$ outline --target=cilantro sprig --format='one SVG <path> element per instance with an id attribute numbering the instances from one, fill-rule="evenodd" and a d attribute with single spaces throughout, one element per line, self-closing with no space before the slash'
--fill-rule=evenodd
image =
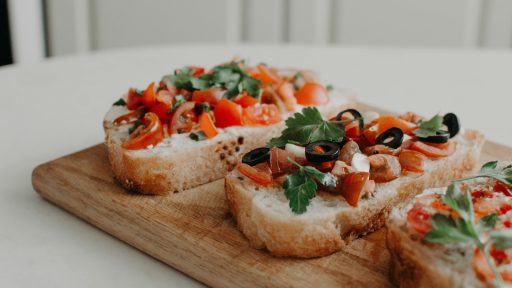
<path id="1" fill-rule="evenodd" d="M 311 166 L 303 166 L 289 158 L 288 160 L 299 168 L 299 170 L 287 176 L 286 177 L 282 187 L 285 189 L 285 196 L 289 201 L 289 206 L 294 214 L 301 214 L 307 211 L 311 199 L 312 199 L 316 196 L 317 186 L 316 181 L 327 187 L 336 187 L 336 179 L 331 173 L 324 173 Z"/>
<path id="2" fill-rule="evenodd" d="M 187 67 L 177 70 L 172 74 L 164 76 L 163 79 L 169 80 L 176 88 L 190 90 L 203 90 L 211 88 L 222 88 L 226 89 L 225 98 L 231 99 L 245 91 L 251 96 L 257 98 L 260 96 L 262 83 L 249 75 L 242 69 L 239 62 L 232 62 L 230 63 L 216 66 L 212 69 L 212 73 L 205 74 L 198 76 L 193 76 L 193 71 Z"/>
<path id="3" fill-rule="evenodd" d="M 335 126 L 331 121 L 324 120 L 316 107 L 307 107 L 302 109 L 302 111 L 296 113 L 285 121 L 287 128 L 282 133 L 280 137 L 273 138 L 268 142 L 267 147 L 282 147 L 289 143 L 301 145 L 306 145 L 312 142 L 321 140 L 332 141 L 341 141 L 344 136 L 344 131 Z"/>
<path id="4" fill-rule="evenodd" d="M 174 104 L 169 110 L 167 113 L 169 115 L 175 112 L 178 107 L 184 103 L 187 102 L 183 95 L 176 95 L 174 98 L 176 102 Z"/>
<path id="5" fill-rule="evenodd" d="M 432 119 L 426 120 L 422 120 L 418 123 L 419 127 L 419 129 L 415 130 L 414 133 L 416 136 L 424 138 L 436 135 L 437 131 L 441 130 L 443 126 L 443 119 L 440 115 L 436 115 L 431 118 Z"/>
<path id="6" fill-rule="evenodd" d="M 448 216 L 438 213 L 434 214 L 430 220 L 433 229 L 425 235 L 425 240 L 429 242 L 441 244 L 453 244 L 457 243 L 474 245 L 483 252 L 485 258 L 495 275 L 495 281 L 497 286 L 501 286 L 502 281 L 501 276 L 491 258 L 489 251 L 492 245 L 499 250 L 503 250 L 512 247 L 512 229 L 489 232 L 496 226 L 499 217 L 495 214 L 491 214 L 481 218 L 478 224 L 476 223 L 470 191 L 467 187 L 461 190 L 461 182 L 478 178 L 492 178 L 512 186 L 512 167 L 507 167 L 503 169 L 497 169 L 498 161 L 492 161 L 483 165 L 479 172 L 475 175 L 453 181 L 448 187 L 445 195 L 441 201 L 457 213 L 458 217 Z M 484 234 L 490 232 L 488 240 L 484 243 L 482 240 Z"/>

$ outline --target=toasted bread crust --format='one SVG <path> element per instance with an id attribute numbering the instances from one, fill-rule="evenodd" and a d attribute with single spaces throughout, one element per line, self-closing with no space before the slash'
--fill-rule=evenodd
<path id="1" fill-rule="evenodd" d="M 289 216 L 285 219 L 274 217 L 258 206 L 253 199 L 257 193 L 265 193 L 265 187 L 258 188 L 258 192 L 251 192 L 256 186 L 253 182 L 234 171 L 228 174 L 225 180 L 225 190 L 229 206 L 238 226 L 254 248 L 267 248 L 273 255 L 306 258 L 325 256 L 340 250 L 353 239 L 374 231 L 383 226 L 391 210 L 395 207 L 399 207 L 407 201 L 427 188 L 446 186 L 450 180 L 464 176 L 473 170 L 477 165 L 484 140 L 480 133 L 473 131 L 466 131 L 463 136 L 465 141 L 471 143 L 468 153 L 457 152 L 452 156 L 435 161 L 442 161 L 442 169 L 427 170 L 423 175 L 409 178 L 401 181 L 398 186 L 390 188 L 392 184 L 379 185 L 376 193 L 387 188 L 395 191 L 389 195 L 361 200 L 358 207 L 341 210 L 331 215 L 314 216 L 315 220 L 304 216 L 308 213 L 299 216 L 295 215 Z M 334 197 L 320 195 L 316 197 Z"/>
<path id="2" fill-rule="evenodd" d="M 242 127 L 231 129 L 230 133 L 223 133 L 222 137 L 217 136 L 213 139 L 202 141 L 203 145 L 181 152 L 181 147 L 177 147 L 179 151 L 170 151 L 174 148 L 159 148 L 166 153 L 152 153 L 148 150 L 143 153 L 126 150 L 121 147 L 122 141 L 116 133 L 115 128 L 108 123 L 104 123 L 108 153 L 114 176 L 120 184 L 129 190 L 137 193 L 162 195 L 171 192 L 179 192 L 222 178 L 237 165 L 243 155 L 255 148 L 265 146 L 270 138 L 279 136 L 285 125 L 284 121 L 270 126 L 250 127 Z M 322 115 L 331 116 L 344 108 L 355 107 L 355 97 L 346 95 L 345 101 L 337 104 L 321 107 Z"/>

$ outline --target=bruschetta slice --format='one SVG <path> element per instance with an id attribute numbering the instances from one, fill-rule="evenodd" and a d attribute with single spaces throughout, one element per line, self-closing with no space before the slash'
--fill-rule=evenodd
<path id="1" fill-rule="evenodd" d="M 492 161 L 484 165 L 480 171 L 471 176 L 453 181 L 448 187 L 429 189 L 417 196 L 404 207 L 393 210 L 387 223 L 387 245 L 392 257 L 391 278 L 399 287 L 512 287 L 512 167 L 509 162 Z"/>
<path id="2" fill-rule="evenodd" d="M 271 139 L 266 147 L 254 150 L 243 156 L 242 163 L 225 177 L 225 190 L 230 209 L 240 229 L 254 248 L 265 248 L 274 255 L 307 258 L 323 256 L 340 250 L 353 239 L 382 228 L 392 208 L 401 205 L 427 188 L 445 186 L 453 179 L 460 177 L 473 170 L 478 161 L 484 138 L 476 131 L 460 129 L 458 119 L 454 114 L 438 115 L 426 120 L 410 112 L 400 116 L 381 116 L 374 112 L 362 113 L 353 109 L 342 110 L 335 118 L 323 119 L 317 109 L 308 107 L 286 120 L 287 127 L 279 137 Z"/>
<path id="3" fill-rule="evenodd" d="M 347 93 L 320 84 L 312 72 L 269 67 L 263 64 L 249 67 L 244 61 L 232 61 L 207 69 L 190 66 L 175 70 L 172 74 L 164 76 L 159 83 L 151 83 L 143 90 L 132 89 L 115 103 L 105 117 L 104 124 L 108 154 L 115 178 L 129 190 L 145 194 L 162 194 L 181 191 L 222 178 L 237 165 L 241 156 L 255 148 L 264 145 L 271 138 L 279 135 L 288 116 L 306 106 L 315 106 L 326 116 L 334 115 L 338 110 L 354 106 L 354 97 Z"/>

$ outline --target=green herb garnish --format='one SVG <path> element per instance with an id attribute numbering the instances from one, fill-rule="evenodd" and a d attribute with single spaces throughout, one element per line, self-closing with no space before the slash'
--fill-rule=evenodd
<path id="1" fill-rule="evenodd" d="M 307 107 L 302 109 L 302 111 L 296 113 L 285 121 L 287 128 L 282 132 L 281 137 L 273 138 L 268 142 L 267 147 L 283 147 L 288 143 L 292 143 L 304 146 L 312 142 L 321 140 L 332 141 L 341 141 L 344 136 L 344 132 L 329 121 L 323 119 L 317 108 L 313 107 Z"/>
<path id="2" fill-rule="evenodd" d="M 126 101 L 122 98 L 121 98 L 112 104 L 114 105 L 112 106 L 124 106 L 126 105 Z"/>
<path id="3" fill-rule="evenodd" d="M 434 115 L 430 120 L 424 121 L 426 120 L 422 120 L 417 124 L 419 125 L 419 129 L 415 130 L 414 133 L 416 136 L 424 138 L 436 135 L 437 131 L 441 130 L 441 129 L 443 125 L 443 118 L 439 115 Z"/>
<path id="4" fill-rule="evenodd" d="M 206 112 L 206 113 L 211 111 L 211 107 L 208 102 L 204 102 L 196 106 L 195 109 L 197 115 L 199 115 L 203 113 L 201 112 Z"/>
<path id="5" fill-rule="evenodd" d="M 175 112 L 176 109 L 181 105 L 186 102 L 186 100 L 183 95 L 178 95 L 174 97 L 175 101 L 176 101 L 169 111 L 166 113 L 169 115 Z"/>
<path id="6" fill-rule="evenodd" d="M 334 88 L 335 87 L 331 84 L 328 84 L 326 87 L 326 88 L 328 91 L 332 91 Z"/>
<path id="7" fill-rule="evenodd" d="M 294 214 L 301 214 L 306 212 L 311 199 L 312 199 L 316 196 L 317 186 L 315 180 L 328 187 L 336 187 L 336 179 L 331 173 L 324 173 L 311 166 L 303 166 L 289 158 L 288 160 L 298 167 L 299 167 L 299 170 L 287 176 L 283 184 L 283 188 L 285 189 L 285 195 L 289 202 L 289 206 Z"/>
<path id="8" fill-rule="evenodd" d="M 207 138 L 204 132 L 203 131 L 199 131 L 197 132 L 193 132 L 189 134 L 189 138 L 195 141 L 201 141 L 207 139 Z"/>
<path id="9" fill-rule="evenodd" d="M 256 98 L 260 96 L 262 83 L 258 80 L 245 73 L 245 72 L 240 66 L 240 62 L 232 62 L 232 63 L 216 66 L 212 69 L 212 73 L 202 75 L 196 77 L 192 75 L 192 71 L 186 67 L 176 71 L 174 74 L 164 76 L 164 79 L 167 79 L 172 82 L 174 86 L 180 89 L 185 89 L 190 91 L 197 90 L 203 90 L 211 88 L 222 88 L 226 89 L 225 97 L 231 99 L 245 91 L 251 96 Z"/>
<path id="10" fill-rule="evenodd" d="M 453 181 L 447 189 L 442 201 L 460 216 L 455 219 L 451 216 L 447 216 L 438 213 L 434 214 L 430 220 L 433 229 L 425 235 L 425 240 L 434 243 L 444 244 L 465 243 L 470 243 L 474 245 L 483 252 L 485 258 L 495 275 L 496 286 L 501 286 L 502 281 L 501 276 L 491 258 L 489 251 L 492 245 L 499 250 L 503 250 L 512 247 L 512 229 L 491 232 L 488 239 L 485 243 L 481 241 L 483 233 L 491 231 L 496 225 L 499 217 L 495 214 L 488 215 L 480 219 L 478 224 L 475 223 L 473 205 L 470 192 L 467 188 L 462 191 L 460 189 L 461 182 L 482 177 L 495 179 L 509 185 L 512 185 L 512 167 L 507 167 L 504 169 L 496 169 L 498 161 L 492 161 L 483 165 L 481 169 L 476 175 Z"/>

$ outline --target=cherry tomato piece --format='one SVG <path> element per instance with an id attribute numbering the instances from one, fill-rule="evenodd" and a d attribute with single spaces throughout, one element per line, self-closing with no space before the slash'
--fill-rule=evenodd
<path id="1" fill-rule="evenodd" d="M 242 107 L 239 105 L 227 99 L 223 98 L 217 104 L 214 110 L 214 114 L 216 123 L 216 126 L 220 128 L 224 128 L 232 126 L 238 126 L 242 125 Z"/>
<path id="2" fill-rule="evenodd" d="M 256 105 L 248 107 L 243 109 L 243 124 L 249 126 L 269 125 L 277 123 L 281 121 L 281 116 L 280 112 L 277 107 L 273 104 L 259 104 L 261 105 Z"/>
<path id="3" fill-rule="evenodd" d="M 300 90 L 295 93 L 295 95 L 298 104 L 305 106 L 316 106 L 325 104 L 329 102 L 329 97 L 327 89 L 324 86 L 314 82 L 308 82 L 301 87 Z"/>
<path id="4" fill-rule="evenodd" d="M 164 139 L 164 132 L 163 127 L 157 115 L 151 112 L 145 114 L 143 121 L 143 124 L 131 134 L 129 139 L 122 144 L 122 148 L 130 150 L 136 150 L 145 149 L 151 145 L 155 146 L 159 143 Z"/>

